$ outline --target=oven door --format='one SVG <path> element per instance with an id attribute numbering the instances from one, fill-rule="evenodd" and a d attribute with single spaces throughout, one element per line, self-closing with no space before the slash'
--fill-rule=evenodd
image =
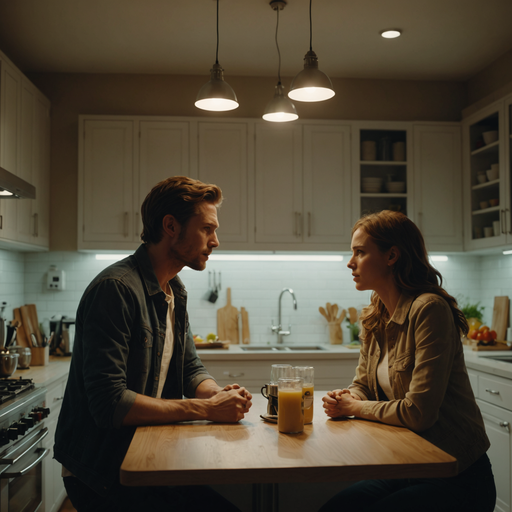
<path id="1" fill-rule="evenodd" d="M 25 436 L 0 457 L 0 512 L 36 512 L 42 507 L 42 461 L 50 451 L 41 447 L 41 442 L 48 434 L 48 428 L 42 428 Z"/>

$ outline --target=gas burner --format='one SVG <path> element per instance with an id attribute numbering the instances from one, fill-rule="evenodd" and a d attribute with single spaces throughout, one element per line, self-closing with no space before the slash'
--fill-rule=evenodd
<path id="1" fill-rule="evenodd" d="M 25 379 L 20 377 L 19 379 L 10 378 L 0 379 L 0 403 L 3 403 L 9 400 L 14 398 L 21 393 L 30 390 L 34 388 L 35 386 L 32 379 Z"/>

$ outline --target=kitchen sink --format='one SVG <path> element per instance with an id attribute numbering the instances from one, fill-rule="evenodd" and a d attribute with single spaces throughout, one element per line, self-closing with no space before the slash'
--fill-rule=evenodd
<path id="1" fill-rule="evenodd" d="M 252 345 L 247 346 L 242 346 L 240 347 L 242 350 L 251 352 L 254 351 L 285 351 L 283 352 L 292 351 L 301 351 L 322 350 L 326 350 L 326 347 L 319 345 L 297 345 L 293 346 L 287 345 L 264 345 L 260 346 Z"/>
<path id="2" fill-rule="evenodd" d="M 489 359 L 497 361 L 512 363 L 512 354 L 508 355 L 507 353 L 507 355 L 503 355 L 485 356 L 480 356 L 483 358 Z"/>

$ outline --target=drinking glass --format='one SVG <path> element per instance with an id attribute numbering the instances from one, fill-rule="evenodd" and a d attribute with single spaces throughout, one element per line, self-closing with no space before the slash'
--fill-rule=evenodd
<path id="1" fill-rule="evenodd" d="M 281 378 L 278 382 L 278 428 L 279 432 L 292 434 L 302 432 L 304 427 L 304 416 L 303 385 L 303 378 Z"/>
<path id="2" fill-rule="evenodd" d="M 304 410 L 304 423 L 308 424 L 312 423 L 313 419 L 314 395 L 314 367 L 310 366 L 305 366 L 301 367 L 294 367 L 294 377 L 303 379 Z"/>
<path id="3" fill-rule="evenodd" d="M 273 364 L 271 367 L 271 375 L 270 384 L 278 384 L 279 378 L 288 378 L 293 377 L 292 365 L 288 364 Z"/>

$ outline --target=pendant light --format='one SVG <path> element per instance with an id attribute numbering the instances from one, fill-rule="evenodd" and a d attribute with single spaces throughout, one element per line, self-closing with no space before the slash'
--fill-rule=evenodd
<path id="1" fill-rule="evenodd" d="M 223 74 L 224 70 L 220 65 L 218 61 L 219 35 L 219 0 L 217 0 L 217 35 L 216 60 L 211 70 L 211 79 L 200 90 L 196 99 L 195 106 L 201 109 L 211 111 L 227 111 L 235 109 L 239 106 L 235 92 L 224 80 Z"/>
<path id="2" fill-rule="evenodd" d="M 272 122 L 287 122 L 295 120 L 299 117 L 293 104 L 289 98 L 285 94 L 280 75 L 281 59 L 278 42 L 279 12 L 281 10 L 285 7 L 286 3 L 284 0 L 271 0 L 270 7 L 277 12 L 277 16 L 275 40 L 278 54 L 278 82 L 275 88 L 275 93 L 273 98 L 268 104 L 262 117 L 264 120 Z"/>
<path id="3" fill-rule="evenodd" d="M 311 8 L 312 0 L 310 0 L 309 12 L 310 24 L 310 49 L 306 54 L 304 60 L 304 69 L 293 79 L 288 96 L 295 101 L 312 102 L 323 101 L 332 98 L 335 94 L 331 81 L 327 75 L 318 69 L 318 59 L 315 53 L 312 49 L 312 21 Z"/>

